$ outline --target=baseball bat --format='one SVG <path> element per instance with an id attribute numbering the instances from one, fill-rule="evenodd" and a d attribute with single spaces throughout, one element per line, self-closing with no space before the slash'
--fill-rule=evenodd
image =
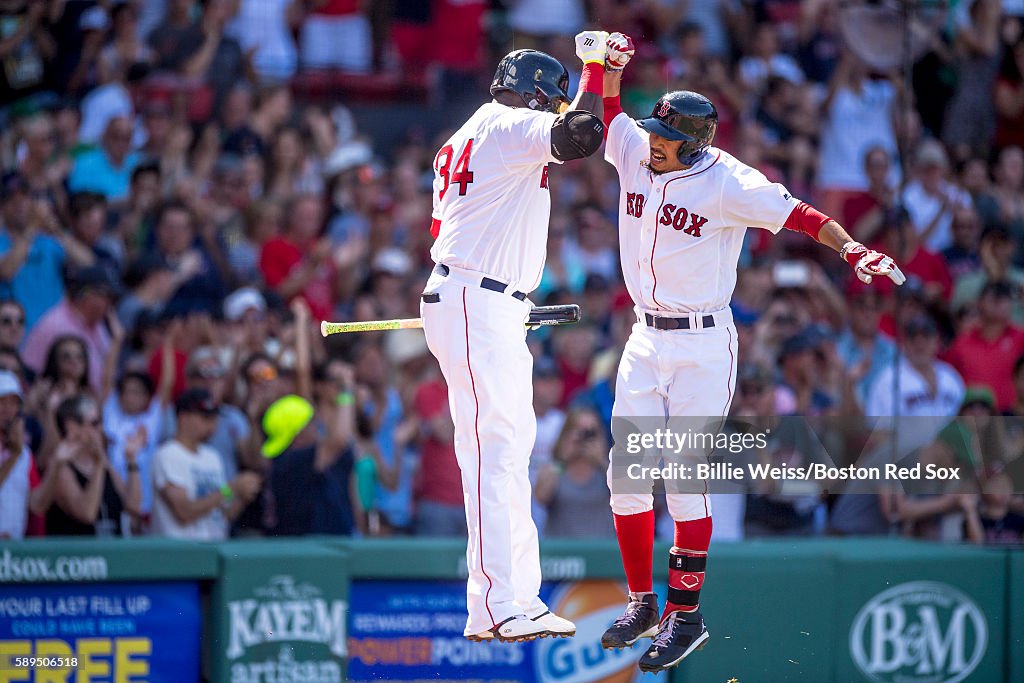
<path id="1" fill-rule="evenodd" d="M 333 334 L 390 330 L 422 328 L 423 322 L 421 318 L 372 321 L 342 322 L 321 321 L 321 334 L 325 337 Z M 529 326 L 539 326 L 573 324 L 580 321 L 581 314 L 579 305 L 575 304 L 553 305 L 555 306 L 534 307 L 531 311 L 529 318 L 525 324 Z"/>

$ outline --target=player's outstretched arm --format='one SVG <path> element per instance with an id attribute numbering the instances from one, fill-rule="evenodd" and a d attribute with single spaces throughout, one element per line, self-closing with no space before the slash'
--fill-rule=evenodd
<path id="1" fill-rule="evenodd" d="M 632 57 L 635 51 L 633 41 L 629 36 L 617 32 L 609 35 L 607 42 L 603 83 L 603 96 L 605 135 L 607 135 L 608 129 L 616 116 L 623 111 L 620 100 L 621 81 L 623 70 Z"/>
<path id="2" fill-rule="evenodd" d="M 792 212 L 786 222 L 785 228 L 805 233 L 838 252 L 850 265 L 859 279 L 866 284 L 870 284 L 875 276 L 887 276 L 897 285 L 901 285 L 907 280 L 892 258 L 885 254 L 869 249 L 859 242 L 855 241 L 839 223 L 818 211 L 802 201 Z"/>
<path id="3" fill-rule="evenodd" d="M 584 62 L 577 95 L 568 108 L 557 117 L 552 127 L 551 146 L 553 157 L 565 161 L 587 157 L 598 151 L 604 136 L 603 109 L 603 75 L 606 47 L 607 33 L 602 31 L 583 31 L 575 37 L 577 56 Z"/>

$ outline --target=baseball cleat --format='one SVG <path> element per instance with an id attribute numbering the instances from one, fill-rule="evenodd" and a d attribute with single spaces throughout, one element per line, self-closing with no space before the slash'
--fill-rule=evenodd
<path id="1" fill-rule="evenodd" d="M 549 611 L 543 613 L 531 619 L 545 627 L 548 635 L 558 638 L 564 638 L 573 637 L 576 632 L 576 627 L 574 623 L 556 615 Z"/>
<path id="2" fill-rule="evenodd" d="M 659 612 L 656 594 L 650 593 L 643 596 L 642 600 L 638 600 L 631 596 L 625 611 L 603 635 L 601 641 L 602 647 L 606 649 L 617 649 L 631 646 L 641 638 L 652 638 L 658 633 L 659 619 Z"/>
<path id="3" fill-rule="evenodd" d="M 703 648 L 710 637 L 699 611 L 685 612 L 677 610 L 672 612 L 664 619 L 652 644 L 638 662 L 642 672 L 660 672 L 675 666 L 691 653 Z"/>
<path id="4" fill-rule="evenodd" d="M 488 630 L 473 635 L 465 636 L 469 641 L 478 642 L 495 640 L 508 643 L 525 642 L 547 636 L 550 631 L 540 622 L 529 619 L 524 615 L 516 615 L 505 620 Z"/>

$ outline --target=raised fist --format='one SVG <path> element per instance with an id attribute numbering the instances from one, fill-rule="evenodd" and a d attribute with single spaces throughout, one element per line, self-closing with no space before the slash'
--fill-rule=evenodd
<path id="1" fill-rule="evenodd" d="M 607 71 L 621 71 L 635 54 L 635 47 L 632 39 L 628 36 L 618 32 L 614 32 L 609 35 L 606 42 L 606 46 L 605 66 Z"/>
<path id="2" fill-rule="evenodd" d="M 593 63 L 604 64 L 606 49 L 606 43 L 608 36 L 607 32 L 601 31 L 583 31 L 575 36 L 576 51 L 577 55 L 584 64 Z"/>

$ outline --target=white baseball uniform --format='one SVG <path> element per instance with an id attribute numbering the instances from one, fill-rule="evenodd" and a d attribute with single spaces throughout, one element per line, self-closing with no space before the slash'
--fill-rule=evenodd
<path id="1" fill-rule="evenodd" d="M 528 464 L 537 428 L 532 405 L 532 357 L 525 342 L 526 322 L 532 305 L 524 298 L 540 281 L 545 259 L 550 207 L 546 165 L 557 161 L 551 154 L 551 130 L 556 115 L 492 102 L 482 105 L 439 151 L 434 162 L 433 260 L 438 264 L 427 283 L 421 309 L 427 343 L 444 373 L 455 430 L 455 447 L 462 478 L 468 527 L 467 636 L 480 633 L 519 613 L 533 618 L 547 609 L 538 596 L 541 580 L 537 531 L 532 519 Z"/>
<path id="2" fill-rule="evenodd" d="M 734 394 L 737 356 L 737 335 L 729 306 L 737 278 L 737 265 L 747 227 L 761 227 L 778 233 L 798 203 L 782 185 L 769 182 L 763 174 L 713 146 L 689 169 L 655 175 L 645 166 L 649 158 L 648 134 L 624 113 L 619 113 L 608 128 L 605 158 L 616 168 L 620 182 L 619 235 L 622 270 L 638 319 L 627 342 L 618 370 L 613 417 L 714 417 L 727 415 Z M 668 510 L 675 521 L 686 521 L 711 516 L 706 487 L 704 493 L 668 494 Z M 633 515 L 653 509 L 653 495 L 616 493 L 610 470 L 611 507 L 617 515 Z M 657 329 L 649 325 L 649 317 L 684 318 L 687 329 Z"/>

